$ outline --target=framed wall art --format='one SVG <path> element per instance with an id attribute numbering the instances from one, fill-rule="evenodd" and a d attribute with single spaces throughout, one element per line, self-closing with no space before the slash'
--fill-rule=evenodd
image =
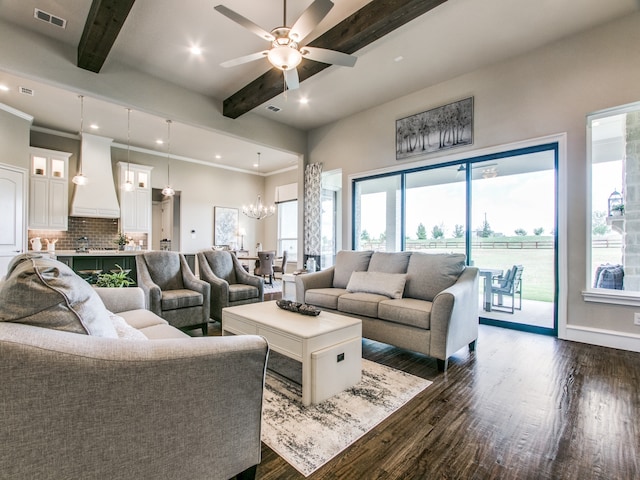
<path id="1" fill-rule="evenodd" d="M 417 114 L 406 117 L 396 121 L 396 160 L 402 160 L 415 156 L 422 155 L 456 147 L 473 144 L 473 97 L 461 100 Z"/>
<path id="2" fill-rule="evenodd" d="M 225 245 L 231 248 L 235 248 L 237 242 L 238 230 L 239 212 L 237 208 L 231 208 L 218 206 L 214 206 L 214 246 L 220 246 Z"/>

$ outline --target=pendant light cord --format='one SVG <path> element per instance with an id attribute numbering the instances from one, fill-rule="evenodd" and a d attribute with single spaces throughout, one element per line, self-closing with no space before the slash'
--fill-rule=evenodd
<path id="1" fill-rule="evenodd" d="M 167 139 L 167 154 L 168 152 L 167 159 L 167 183 L 169 187 L 171 183 L 170 180 L 170 165 L 171 143 L 171 136 L 170 132 L 171 120 L 167 120 L 167 128 L 168 132 Z"/>

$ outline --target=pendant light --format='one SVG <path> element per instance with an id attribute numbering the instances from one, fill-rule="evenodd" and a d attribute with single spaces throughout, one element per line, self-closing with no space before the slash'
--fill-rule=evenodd
<path id="1" fill-rule="evenodd" d="M 78 164 L 78 173 L 72 178 L 72 182 L 77 185 L 86 185 L 89 181 L 87 177 L 83 175 L 82 170 L 82 163 L 83 159 L 81 153 Z M 82 142 L 83 132 L 83 121 L 84 113 L 83 100 L 84 96 L 79 94 L 81 108 L 80 117 L 80 137 Z"/>
<path id="2" fill-rule="evenodd" d="M 167 196 L 165 197 L 170 197 L 175 195 L 175 190 L 169 185 L 171 184 L 170 179 L 170 150 L 171 146 L 170 139 L 170 132 L 171 120 L 166 120 L 168 133 L 167 136 L 167 143 L 168 141 L 167 148 L 167 185 L 162 191 L 162 195 Z"/>
<path id="3" fill-rule="evenodd" d="M 261 195 L 259 193 L 255 204 L 250 204 L 248 207 L 243 205 L 242 210 L 243 214 L 249 217 L 254 219 L 259 220 L 272 216 L 276 210 L 275 205 L 268 206 L 263 204 L 261 199 Z M 260 166 L 260 152 L 258 152 L 258 160 L 256 166 L 259 173 Z"/>
<path id="4" fill-rule="evenodd" d="M 133 191 L 134 187 L 133 183 L 130 176 L 130 117 L 131 109 L 127 108 L 128 115 L 127 128 L 127 168 L 125 176 L 125 181 L 122 186 L 123 190 L 129 192 Z"/>

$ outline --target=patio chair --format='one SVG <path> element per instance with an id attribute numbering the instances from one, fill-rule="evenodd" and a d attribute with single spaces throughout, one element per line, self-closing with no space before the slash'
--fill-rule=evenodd
<path id="1" fill-rule="evenodd" d="M 495 279 L 491 286 L 492 310 L 504 312 L 513 314 L 516 309 L 521 311 L 522 307 L 522 281 L 523 265 L 514 265 L 504 276 L 500 276 Z M 505 307 L 503 302 L 504 297 L 511 297 L 511 302 L 510 307 Z M 518 307 L 515 302 L 516 294 L 519 298 Z"/>

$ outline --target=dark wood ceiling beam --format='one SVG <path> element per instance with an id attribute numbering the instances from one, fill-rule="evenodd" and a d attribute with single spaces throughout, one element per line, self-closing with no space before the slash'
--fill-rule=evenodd
<path id="1" fill-rule="evenodd" d="M 93 0 L 78 48 L 77 66 L 81 68 L 98 73 L 102 67 L 133 5 L 136 0 Z"/>
<path id="2" fill-rule="evenodd" d="M 373 0 L 310 43 L 310 46 L 335 50 L 350 54 L 354 53 L 387 34 L 447 1 L 445 0 Z M 223 101 L 223 115 L 230 118 L 237 118 L 283 92 L 283 73 L 274 67 Z M 299 78 L 301 82 L 330 66 L 326 64 L 305 59 L 298 67 Z"/>

